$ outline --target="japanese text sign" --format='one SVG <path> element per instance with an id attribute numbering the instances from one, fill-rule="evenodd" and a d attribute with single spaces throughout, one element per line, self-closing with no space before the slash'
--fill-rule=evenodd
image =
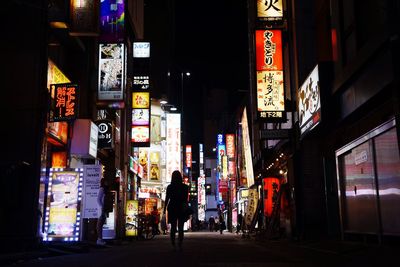
<path id="1" fill-rule="evenodd" d="M 78 86 L 74 84 L 66 84 L 51 84 L 50 89 L 51 87 L 51 93 L 55 97 L 51 99 L 52 103 L 50 113 L 50 118 L 49 116 L 50 121 L 66 121 L 71 120 L 76 118 L 78 109 L 77 110 L 78 98 L 77 96 L 78 92 Z"/>

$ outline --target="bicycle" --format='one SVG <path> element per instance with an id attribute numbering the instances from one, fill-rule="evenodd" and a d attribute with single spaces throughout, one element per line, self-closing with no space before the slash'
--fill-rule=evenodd
<path id="1" fill-rule="evenodd" d="M 138 238 L 144 240 L 150 240 L 154 238 L 155 236 L 152 225 L 151 215 L 140 214 L 138 217 Z"/>

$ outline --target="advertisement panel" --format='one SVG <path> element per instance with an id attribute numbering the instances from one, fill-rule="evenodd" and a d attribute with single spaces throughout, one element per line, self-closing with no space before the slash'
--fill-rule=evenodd
<path id="1" fill-rule="evenodd" d="M 248 203 L 246 211 L 243 218 L 246 226 L 247 226 L 247 229 L 251 229 L 252 226 L 257 213 L 258 204 L 259 198 L 259 196 L 257 188 L 250 188 L 248 191 L 249 195 L 248 196 Z"/>
<path id="2" fill-rule="evenodd" d="M 145 91 L 149 90 L 150 86 L 150 80 L 149 76 L 145 75 L 135 75 L 134 77 L 133 75 L 132 87 L 132 91 Z"/>
<path id="3" fill-rule="evenodd" d="M 186 145 L 185 154 L 186 155 L 185 158 L 185 163 L 187 168 L 191 168 L 192 166 L 192 149 L 191 145 Z"/>
<path id="4" fill-rule="evenodd" d="M 243 169 L 244 168 L 245 169 L 245 173 L 247 180 L 247 187 L 249 187 L 254 184 L 254 176 L 252 160 L 250 141 L 249 130 L 248 126 L 247 113 L 246 108 L 244 108 L 241 121 L 242 128 L 243 142 L 244 163 Z"/>
<path id="5" fill-rule="evenodd" d="M 271 121 L 284 119 L 285 115 L 285 99 L 283 61 L 282 36 L 282 31 L 278 29 L 274 29 L 272 30 L 256 30 L 256 57 L 257 103 L 258 117 L 261 119 L 267 119 Z"/>
<path id="6" fill-rule="evenodd" d="M 125 72 L 124 67 L 124 63 L 125 51 L 124 44 L 120 43 L 110 43 L 106 44 L 99 44 L 99 62 L 98 85 L 98 100 L 123 100 L 123 92 Z"/>
<path id="7" fill-rule="evenodd" d="M 52 152 L 51 156 L 52 158 L 52 168 L 66 168 L 67 166 L 67 152 L 65 151 L 58 151 L 56 152 Z"/>
<path id="8" fill-rule="evenodd" d="M 259 71 L 269 70 L 270 71 L 283 70 L 282 45 L 282 31 L 277 29 L 272 30 L 256 30 L 255 39 L 256 37 L 256 70 Z"/>
<path id="9" fill-rule="evenodd" d="M 112 121 L 108 120 L 99 120 L 94 123 L 98 126 L 98 149 L 112 149 L 113 147 L 113 126 Z"/>
<path id="10" fill-rule="evenodd" d="M 273 114 L 277 117 L 282 117 L 281 113 L 285 111 L 285 103 L 284 86 L 284 82 L 283 71 L 257 71 L 257 107 L 261 117 L 267 117 L 268 115 L 267 112 L 272 114 L 268 116 L 275 116 Z"/>
<path id="11" fill-rule="evenodd" d="M 132 122 L 131 141 L 133 146 L 149 146 L 150 138 L 150 92 L 132 92 Z"/>
<path id="12" fill-rule="evenodd" d="M 257 17 L 258 19 L 263 21 L 276 20 L 282 20 L 283 18 L 283 0 L 257 0 Z"/>
<path id="13" fill-rule="evenodd" d="M 144 181 L 147 181 L 148 179 L 149 160 L 149 149 L 147 148 L 139 148 L 139 154 L 138 161 L 139 159 L 139 164 L 142 168 L 143 169 L 143 173 L 141 177 Z"/>
<path id="14" fill-rule="evenodd" d="M 171 181 L 171 176 L 173 171 L 177 170 L 181 171 L 181 153 L 180 149 L 181 145 L 181 115 L 178 113 L 168 113 L 166 117 L 167 123 L 167 128 L 166 147 L 167 147 L 166 154 L 166 179 L 168 183 Z"/>
<path id="15" fill-rule="evenodd" d="M 132 109 L 132 125 L 149 125 L 149 120 L 150 118 L 149 113 L 149 109 Z"/>
<path id="16" fill-rule="evenodd" d="M 206 198 L 205 187 L 205 176 L 200 176 L 202 177 L 198 177 L 198 184 L 197 182 L 198 190 L 198 218 L 200 221 L 204 221 L 205 219 Z"/>
<path id="17" fill-rule="evenodd" d="M 153 143 L 161 142 L 161 116 L 159 115 L 153 115 L 152 113 L 151 118 L 151 138 L 150 138 Z"/>
<path id="18" fill-rule="evenodd" d="M 135 145 L 137 146 L 141 144 L 148 144 L 150 140 L 150 136 L 149 133 L 150 131 L 149 126 L 132 126 L 131 135 L 131 142 Z"/>
<path id="19" fill-rule="evenodd" d="M 127 236 L 137 236 L 138 232 L 137 233 L 138 223 L 138 216 L 139 212 L 138 207 L 138 200 L 127 200 L 126 205 L 126 210 L 125 214 L 126 214 L 125 234 Z"/>
<path id="20" fill-rule="evenodd" d="M 306 79 L 299 89 L 297 96 L 297 104 L 298 108 L 299 124 L 301 135 L 303 135 L 307 132 L 311 130 L 317 125 L 318 125 L 321 119 L 321 112 L 320 91 L 320 87 L 319 70 L 317 65 L 312 71 Z"/>
<path id="21" fill-rule="evenodd" d="M 136 42 L 133 42 L 133 57 L 136 58 L 150 58 L 150 42 L 140 41 Z"/>
<path id="22" fill-rule="evenodd" d="M 50 92 L 50 85 L 52 84 L 71 83 L 71 82 L 57 66 L 49 59 L 48 60 L 47 80 L 47 87 L 49 90 Z"/>
<path id="23" fill-rule="evenodd" d="M 235 144 L 235 135 L 233 134 L 226 134 L 225 138 L 226 140 L 226 151 L 228 158 L 228 176 L 230 179 L 235 180 L 236 178 L 236 162 L 235 157 L 236 153 Z"/>
<path id="24" fill-rule="evenodd" d="M 68 84 L 51 84 L 50 87 L 51 96 L 55 96 L 51 98 L 51 105 L 49 115 L 49 122 L 65 121 L 69 121 L 77 118 L 78 104 L 78 94 L 79 90 L 77 84 L 66 83 Z"/>
<path id="25" fill-rule="evenodd" d="M 125 32 L 124 25 L 125 23 L 124 18 L 125 12 L 124 0 L 101 0 L 100 3 L 100 34 L 99 38 L 100 42 L 120 42 L 124 41 Z"/>
<path id="26" fill-rule="evenodd" d="M 132 108 L 135 109 L 149 109 L 150 107 L 150 93 L 148 92 L 133 92 L 132 95 Z"/>
<path id="27" fill-rule="evenodd" d="M 83 174 L 83 169 L 68 170 L 60 169 L 50 169 L 49 175 L 48 194 L 49 199 L 46 210 L 45 221 L 45 232 L 43 236 L 43 241 L 53 241 L 57 240 L 70 241 L 78 241 L 79 239 L 80 212 L 78 210 L 81 201 Z"/>
<path id="28" fill-rule="evenodd" d="M 150 151 L 150 168 L 149 175 L 150 181 L 160 181 L 160 172 L 161 168 L 160 161 L 160 151 Z"/>
<path id="29" fill-rule="evenodd" d="M 102 177 L 102 169 L 101 165 L 84 165 L 83 193 L 82 218 L 90 219 L 94 219 L 100 217 L 100 212 L 97 201 L 98 192 L 100 187 L 100 180 Z"/>

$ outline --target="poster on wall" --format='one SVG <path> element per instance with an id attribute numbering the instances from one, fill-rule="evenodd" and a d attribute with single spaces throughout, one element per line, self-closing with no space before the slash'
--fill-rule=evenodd
<path id="1" fill-rule="evenodd" d="M 49 200 L 47 206 L 45 220 L 45 232 L 43 236 L 43 241 L 53 241 L 57 240 L 72 241 L 78 241 L 79 237 L 80 213 L 79 209 L 81 200 L 83 173 L 83 169 L 75 170 L 74 171 L 59 169 L 50 169 L 49 177 L 48 192 Z"/>
<path id="2" fill-rule="evenodd" d="M 151 151 L 150 154 L 150 165 L 149 180 L 152 181 L 160 181 L 160 172 L 161 168 L 160 163 L 160 151 Z"/>
<path id="3" fill-rule="evenodd" d="M 299 89 L 297 96 L 297 104 L 298 108 L 299 124 L 301 135 L 303 135 L 311 130 L 320 123 L 321 119 L 320 83 L 318 65 L 317 65 L 308 76 L 302 85 Z"/>
<path id="4" fill-rule="evenodd" d="M 139 163 L 141 167 L 142 165 L 143 171 L 143 175 L 140 177 L 144 180 L 147 181 L 148 179 L 149 159 L 149 149 L 147 148 L 139 148 Z"/>
<path id="5" fill-rule="evenodd" d="M 160 115 L 151 115 L 151 141 L 152 143 L 156 143 L 161 142 L 161 119 Z"/>
<path id="6" fill-rule="evenodd" d="M 126 215 L 125 234 L 127 236 L 137 236 L 138 232 L 137 233 L 138 223 L 138 216 L 139 212 L 138 207 L 138 200 L 127 200 L 126 205 Z"/>
<path id="7" fill-rule="evenodd" d="M 123 100 L 124 74 L 124 54 L 125 50 L 124 48 L 124 44 L 120 43 L 109 43 L 105 44 L 99 44 L 99 62 L 98 85 L 98 100 Z"/>
<path id="8" fill-rule="evenodd" d="M 82 218 L 92 219 L 100 217 L 100 211 L 98 207 L 97 199 L 98 193 L 100 186 L 100 181 L 102 177 L 102 169 L 101 165 L 85 165 L 84 168 L 83 191 L 83 203 Z"/>

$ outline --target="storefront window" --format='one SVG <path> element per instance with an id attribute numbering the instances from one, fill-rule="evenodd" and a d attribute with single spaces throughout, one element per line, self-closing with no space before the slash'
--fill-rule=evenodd
<path id="1" fill-rule="evenodd" d="M 382 235 L 400 235 L 400 160 L 398 139 L 394 120 L 389 122 L 375 129 L 351 143 L 336 151 L 339 175 L 342 220 L 342 224 L 344 232 L 377 234 Z"/>

